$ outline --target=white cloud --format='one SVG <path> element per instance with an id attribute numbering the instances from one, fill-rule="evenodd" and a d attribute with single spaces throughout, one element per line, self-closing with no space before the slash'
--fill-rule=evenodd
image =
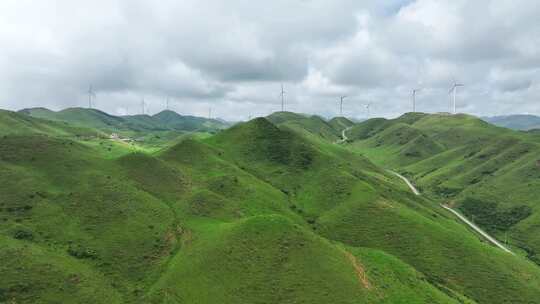
<path id="1" fill-rule="evenodd" d="M 167 96 L 175 100 L 176 110 L 187 113 L 204 115 L 213 104 L 218 115 L 231 119 L 241 119 L 279 109 L 279 84 L 284 82 L 288 91 L 287 104 L 290 110 L 328 115 L 336 115 L 338 96 L 348 94 L 347 115 L 359 117 L 365 116 L 364 103 L 371 101 L 376 115 L 394 116 L 410 109 L 410 89 L 419 86 L 425 88 L 419 97 L 419 109 L 426 111 L 448 110 L 448 88 L 453 79 L 468 84 L 459 94 L 460 110 L 483 115 L 510 111 L 540 114 L 539 100 L 540 40 L 540 9 L 535 1 L 482 0 L 476 1 L 397 0 L 389 1 L 318 0 L 257 2 L 241 0 L 222 1 L 218 0 L 152 1 L 102 0 L 89 2 L 61 0 L 49 1 L 5 0 L 0 2 L 0 107 L 14 109 L 32 106 L 47 106 L 55 109 L 86 104 L 85 92 L 91 82 L 98 93 L 99 108 L 116 113 L 136 108 L 144 95 L 154 113 L 162 108 Z"/>

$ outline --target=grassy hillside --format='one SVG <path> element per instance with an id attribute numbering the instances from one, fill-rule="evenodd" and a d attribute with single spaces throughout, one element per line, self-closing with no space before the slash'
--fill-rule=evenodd
<path id="1" fill-rule="evenodd" d="M 507 271 L 503 261 L 510 257 L 502 253 L 480 244 L 477 239 L 439 210 L 436 204 L 412 198 L 401 192 L 395 193 L 394 184 L 385 177 L 381 171 L 369 164 L 367 160 L 349 155 L 341 150 L 339 159 L 334 157 L 339 148 L 334 145 L 325 146 L 304 140 L 293 132 L 275 127 L 262 118 L 247 124 L 236 126 L 208 140 L 210 144 L 223 151 L 223 155 L 288 195 L 291 207 L 311 225 L 314 230 L 327 238 L 355 246 L 363 246 L 380 249 L 397 256 L 424 273 L 429 273 L 431 282 L 439 283 L 456 292 L 466 294 L 477 300 L 491 302 L 518 296 L 499 293 L 483 293 L 484 286 L 509 277 L 517 278 L 520 272 Z M 515 262 L 522 271 L 531 267 L 526 261 Z M 471 264 L 467 261 L 471 255 L 477 257 Z M 482 273 L 481 269 L 489 269 L 496 273 Z M 462 264 L 456 265 L 457 259 Z M 507 286 L 510 289 L 520 288 Z M 298 141 L 304 145 L 298 146 Z"/>
<path id="2" fill-rule="evenodd" d="M 329 123 L 334 129 L 338 130 L 342 130 L 346 128 L 350 127 L 354 125 L 354 122 L 344 117 L 335 117 L 328 121 L 328 125 Z"/>
<path id="3" fill-rule="evenodd" d="M 200 130 L 219 130 L 228 127 L 228 124 L 222 121 L 214 119 L 209 119 L 200 117 L 190 116 L 185 116 L 169 110 L 166 110 L 152 116 L 152 118 L 160 123 L 170 129 L 179 130 L 191 131 Z"/>
<path id="4" fill-rule="evenodd" d="M 276 112 L 267 117 L 267 120 L 278 126 L 289 128 L 299 133 L 302 133 L 306 136 L 314 136 L 324 140 L 333 142 L 341 138 L 341 132 L 345 127 L 343 125 L 349 126 L 352 123 L 345 118 L 333 119 L 335 120 L 329 122 L 318 116 L 308 116 L 287 112 Z"/>
<path id="5" fill-rule="evenodd" d="M 55 136 L 59 137 L 64 136 L 78 136 L 97 135 L 96 131 L 85 128 L 80 128 L 71 126 L 65 123 L 48 121 L 44 119 L 37 119 L 15 113 L 10 111 L 0 110 L 0 135 L 15 134 L 38 134 Z"/>
<path id="6" fill-rule="evenodd" d="M 370 121 L 358 125 L 352 130 L 358 134 L 351 148 L 365 155 L 383 166 L 397 168 L 411 177 L 424 192 L 440 200 L 450 201 L 470 218 L 475 218 L 478 224 L 501 239 L 509 238 L 512 245 L 520 247 L 533 261 L 540 262 L 540 240 L 537 226 L 540 208 L 539 192 L 540 176 L 539 158 L 540 152 L 540 140 L 532 133 L 524 133 L 496 127 L 471 116 L 463 115 L 425 115 L 407 126 L 400 122 L 403 118 L 378 122 Z M 420 152 L 415 154 L 409 153 L 410 148 Z"/>
<path id="7" fill-rule="evenodd" d="M 1 259 L 0 302 L 32 303 L 413 303 L 529 303 L 540 297 L 540 269 L 522 257 L 508 255 L 482 241 L 438 207 L 436 202 L 412 195 L 403 183 L 357 153 L 282 122 L 278 126 L 263 118 L 240 124 L 210 137 L 187 137 L 154 153 L 104 141 L 88 142 L 77 137 L 71 126 L 56 132 L 58 123 L 7 112 L 0 116 L 0 126 L 20 125 L 24 132 L 3 131 L 0 142 L 0 254 Z"/>
<path id="8" fill-rule="evenodd" d="M 191 116 L 182 116 L 172 111 L 166 110 L 152 116 L 148 115 L 116 116 L 111 115 L 96 109 L 78 108 L 70 108 L 56 112 L 41 108 L 23 109 L 19 112 L 30 116 L 49 120 L 66 122 L 76 126 L 98 129 L 108 133 L 115 132 L 123 134 L 127 136 L 139 136 L 143 133 L 153 132 L 176 131 L 214 131 L 228 127 L 227 124 L 217 120 Z"/>

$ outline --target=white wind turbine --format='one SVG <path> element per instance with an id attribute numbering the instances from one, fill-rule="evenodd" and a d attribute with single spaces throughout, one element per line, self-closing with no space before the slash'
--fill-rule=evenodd
<path id="1" fill-rule="evenodd" d="M 367 112 L 367 119 L 371 118 L 370 117 L 370 110 L 372 103 L 368 103 L 365 105 Z"/>
<path id="2" fill-rule="evenodd" d="M 449 91 L 449 95 L 451 93 L 453 93 L 453 114 L 456 114 L 456 98 L 457 88 L 459 87 L 463 87 L 464 85 L 465 84 L 457 83 L 455 80 L 453 84 L 453 85 Z"/>
<path id="3" fill-rule="evenodd" d="M 419 88 L 416 88 L 418 89 L 413 89 L 412 94 L 413 109 L 413 113 L 416 112 L 416 97 L 417 93 L 421 91 L 423 89 Z"/>
<path id="4" fill-rule="evenodd" d="M 92 100 L 96 98 L 96 95 L 94 91 L 93 90 L 92 84 L 91 86 L 90 84 L 87 94 L 88 92 L 88 101 L 89 105 L 88 105 L 91 110 L 92 107 Z"/>
<path id="5" fill-rule="evenodd" d="M 340 117 L 343 117 L 343 102 L 346 97 L 347 99 L 347 96 L 341 96 L 340 99 Z"/>
<path id="6" fill-rule="evenodd" d="M 281 90 L 280 94 L 281 98 L 281 111 L 283 112 L 285 108 L 284 107 L 285 98 L 286 92 L 284 91 L 284 87 L 282 83 L 281 86 Z"/>

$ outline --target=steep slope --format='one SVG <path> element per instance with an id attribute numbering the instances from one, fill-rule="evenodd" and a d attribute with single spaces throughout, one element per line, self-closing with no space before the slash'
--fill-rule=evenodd
<path id="1" fill-rule="evenodd" d="M 443 289 L 466 295 L 479 302 L 492 303 L 508 301 L 524 301 L 540 291 L 519 278 L 521 271 L 527 271 L 538 281 L 539 269 L 522 260 L 508 255 L 482 243 L 435 204 L 395 190 L 390 178 L 361 158 L 351 163 L 344 161 L 349 156 L 343 155 L 336 159 L 331 148 L 313 144 L 285 128 L 281 130 L 262 118 L 249 123 L 236 126 L 208 140 L 209 144 L 222 151 L 222 155 L 287 194 L 293 209 L 303 217 L 319 235 L 353 246 L 362 246 L 380 249 L 398 257 L 428 276 L 430 281 Z M 485 292 L 485 285 L 504 284 L 505 293 Z M 524 294 L 516 293 L 508 294 L 509 290 L 524 290 Z M 517 268 L 508 268 L 507 263 L 513 264 Z"/>
<path id="2" fill-rule="evenodd" d="M 328 123 L 329 125 L 336 130 L 342 130 L 346 128 L 350 127 L 354 125 L 354 122 L 353 122 L 345 117 L 335 117 L 328 121 Z"/>
<path id="3" fill-rule="evenodd" d="M 47 121 L 49 120 L 31 118 L 25 115 L 3 110 L 0 110 L 0 135 L 15 134 L 36 134 L 60 136 L 85 136 L 91 134 L 95 136 L 96 132 L 85 128 L 79 128 L 67 125 L 64 123 Z"/>
<path id="4" fill-rule="evenodd" d="M 262 303 L 396 303 L 397 300 L 409 303 L 459 303 L 457 301 L 425 282 L 422 276 L 398 260 L 382 253 L 365 249 L 349 249 L 337 246 L 319 237 L 281 216 L 273 215 L 252 217 L 232 223 L 212 226 L 201 239 L 190 245 L 188 249 L 175 257 L 168 271 L 157 284 L 149 297 L 151 303 L 163 303 L 163 301 L 183 301 L 189 303 Z"/>
<path id="5" fill-rule="evenodd" d="M 353 128 L 349 134 L 350 140 L 355 141 L 354 147 L 360 151 L 370 159 L 378 163 L 384 162 L 387 167 L 403 166 L 427 158 L 443 151 L 444 147 L 423 131 L 408 124 L 396 121 L 390 122 L 383 120 L 372 120 Z M 358 141 L 358 139 L 363 139 L 363 141 Z"/>
<path id="6" fill-rule="evenodd" d="M 522 248 L 533 261 L 540 262 L 540 239 L 536 230 L 540 205 L 538 188 L 540 173 L 538 165 L 538 156 L 540 152 L 540 142 L 533 133 L 529 134 L 496 127 L 471 116 L 463 115 L 428 115 L 406 127 L 397 121 L 386 121 L 384 129 L 374 129 L 367 138 L 357 137 L 357 141 L 351 145 L 354 149 L 380 164 L 399 168 L 404 174 L 409 175 L 424 192 L 437 198 L 451 201 L 469 217 L 474 217 L 480 226 L 502 239 L 508 235 L 512 245 Z M 424 135 L 424 144 L 420 144 L 415 140 L 407 139 L 402 142 L 386 141 L 381 139 L 396 137 L 410 128 Z M 418 149 L 430 148 L 429 153 L 420 153 L 418 158 L 411 158 L 399 152 L 412 146 Z M 367 129 L 371 128 L 367 122 L 356 127 Z"/>
<path id="7" fill-rule="evenodd" d="M 278 126 L 290 128 L 292 130 L 307 137 L 314 137 L 328 141 L 335 141 L 341 138 L 341 133 L 344 127 L 340 126 L 335 127 L 335 120 L 333 125 L 318 116 L 308 116 L 287 112 L 277 112 L 268 116 L 267 120 Z M 343 124 L 347 124 L 346 120 L 340 120 Z"/>
<path id="8" fill-rule="evenodd" d="M 122 173 L 121 169 L 105 157 L 101 151 L 71 140 L 38 135 L 10 135 L 0 138 L 0 208 L 2 243 L 0 253 L 4 258 L 2 264 L 4 279 L 0 281 L 0 290 L 6 291 L 6 297 L 22 303 L 51 302 L 55 299 L 69 298 L 70 290 L 65 290 L 63 277 L 70 277 L 74 285 L 83 284 L 86 296 L 71 300 L 75 303 L 109 303 L 114 294 L 121 293 L 123 301 L 136 298 L 138 291 L 148 285 L 157 274 L 168 251 L 170 241 L 167 236 L 173 228 L 173 215 L 167 205 L 145 192 L 138 189 Z M 29 277 L 40 286 L 50 286 L 37 288 L 19 288 L 20 284 L 28 284 L 16 278 Z M 37 260 L 33 259 L 34 254 L 46 256 Z M 29 257 L 24 260 L 18 260 L 18 256 Z M 91 293 L 92 288 L 101 292 Z"/>

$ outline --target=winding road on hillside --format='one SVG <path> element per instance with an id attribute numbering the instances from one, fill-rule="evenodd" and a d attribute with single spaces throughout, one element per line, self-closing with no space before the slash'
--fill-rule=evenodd
<path id="1" fill-rule="evenodd" d="M 484 237 L 488 240 L 493 244 L 505 251 L 513 255 L 515 254 L 495 239 L 485 232 L 480 228 L 473 223 L 471 222 L 464 216 L 455 210 L 441 203 L 441 207 L 449 211 L 455 215 L 464 222 Z"/>
<path id="2" fill-rule="evenodd" d="M 350 130 L 353 127 L 351 126 L 349 127 L 348 127 L 342 130 L 342 139 L 337 141 L 338 145 L 339 144 L 346 142 L 348 139 L 347 135 L 346 137 L 346 132 Z"/>
<path id="3" fill-rule="evenodd" d="M 514 253 L 495 239 L 488 234 L 479 227 L 470 221 L 464 216 L 457 211 L 446 205 L 442 204 L 440 206 L 445 209 L 452 213 L 459 218 L 459 219 L 481 235 L 491 243 L 506 252 L 514 255 Z M 404 181 L 415 195 L 420 195 L 420 192 L 416 188 L 407 178 L 400 174 L 391 170 L 386 170 L 389 172 L 397 176 Z"/>
<path id="4" fill-rule="evenodd" d="M 463 222 L 471 228 L 481 235 L 491 243 L 504 251 L 513 255 L 515 255 L 514 253 L 476 225 L 467 219 L 467 218 L 457 211 L 446 205 L 442 204 L 440 206 L 446 210 L 450 212 L 456 216 Z M 403 180 L 414 194 L 418 196 L 421 194 L 415 186 L 404 176 L 396 172 L 391 170 L 386 170 L 389 172 Z M 348 138 L 345 133 L 353 127 L 347 127 L 342 132 L 342 139 L 337 143 L 342 143 L 348 140 Z"/>
<path id="5" fill-rule="evenodd" d="M 416 188 L 407 178 L 400 174 L 391 170 L 386 170 L 389 172 L 397 176 L 404 181 L 415 195 L 420 195 L 420 193 Z"/>

